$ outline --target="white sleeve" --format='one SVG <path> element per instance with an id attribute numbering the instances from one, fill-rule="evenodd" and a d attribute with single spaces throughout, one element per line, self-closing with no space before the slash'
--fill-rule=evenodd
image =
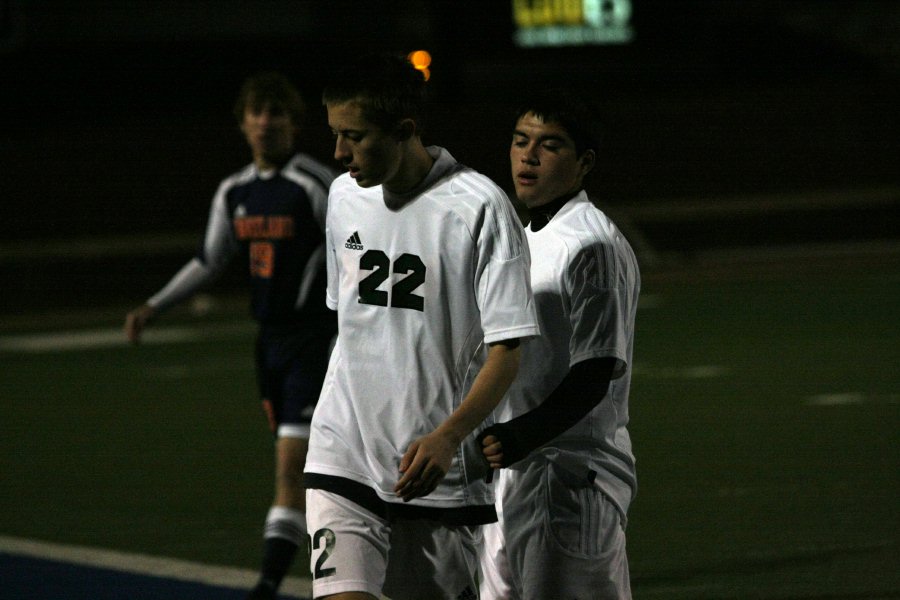
<path id="1" fill-rule="evenodd" d="M 237 244 L 233 231 L 225 200 L 226 182 L 218 188 L 212 204 L 205 234 L 199 255 L 184 265 L 164 287 L 146 302 L 161 312 L 184 300 L 212 282 L 224 271 L 237 249 Z"/>
<path id="2" fill-rule="evenodd" d="M 226 192 L 229 186 L 229 180 L 225 181 L 219 188 L 213 200 L 201 249 L 198 258 L 203 263 L 216 273 L 222 272 L 236 252 L 238 247 L 226 201 Z"/>
<path id="3" fill-rule="evenodd" d="M 334 179 L 335 175 L 331 170 L 305 154 L 297 154 L 291 164 L 293 168 L 283 170 L 282 175 L 293 181 L 303 188 L 308 197 L 314 218 L 321 230 L 325 231 L 325 225 L 329 185 Z"/>
<path id="4" fill-rule="evenodd" d="M 326 299 L 325 297 L 326 306 L 332 310 L 337 310 L 338 303 L 339 275 L 337 272 L 337 262 L 335 246 L 332 237 L 332 230 L 330 225 L 332 217 L 333 197 L 329 194 L 327 206 L 327 212 L 325 228 L 326 272 L 327 276 Z"/>
<path id="5" fill-rule="evenodd" d="M 628 340 L 626 325 L 627 314 L 620 295 L 624 291 L 617 286 L 617 264 L 613 248 L 601 241 L 582 249 L 570 261 L 564 275 L 570 308 L 569 315 L 572 332 L 570 340 L 570 366 L 591 358 L 611 357 L 617 359 L 612 378 L 620 377 L 626 371 Z"/>
<path id="6" fill-rule="evenodd" d="M 498 197 L 486 205 L 487 212 L 478 242 L 478 275 L 477 292 L 486 344 L 509 339 L 529 338 L 539 334 L 536 312 L 532 294 L 530 278 L 530 256 L 524 232 L 508 198 L 498 189 Z"/>
<path id="7" fill-rule="evenodd" d="M 179 303 L 192 295 L 215 279 L 218 274 L 195 257 L 181 268 L 166 285 L 166 286 L 148 300 L 148 304 L 161 312 Z"/>

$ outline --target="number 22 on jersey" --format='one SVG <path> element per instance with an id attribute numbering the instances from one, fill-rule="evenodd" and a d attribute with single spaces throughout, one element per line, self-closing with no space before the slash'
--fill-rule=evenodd
<path id="1" fill-rule="evenodd" d="M 383 251 L 369 249 L 360 258 L 360 271 L 372 271 L 359 282 L 359 303 L 380 306 L 412 309 L 424 312 L 424 297 L 413 292 L 425 282 L 426 267 L 419 256 L 413 254 L 405 253 L 393 260 Z M 393 274 L 407 275 L 393 284 L 388 291 L 379 288 Z"/>

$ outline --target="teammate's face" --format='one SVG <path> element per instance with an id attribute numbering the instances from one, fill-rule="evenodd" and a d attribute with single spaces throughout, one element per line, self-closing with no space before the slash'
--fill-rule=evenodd
<path id="1" fill-rule="evenodd" d="M 297 129 L 289 113 L 283 109 L 268 103 L 261 105 L 254 105 L 249 102 L 244 111 L 241 129 L 252 152 L 257 165 L 265 168 L 274 166 L 284 161 L 292 152 Z"/>
<path id="2" fill-rule="evenodd" d="M 329 125 L 335 138 L 335 159 L 346 169 L 359 186 L 366 188 L 382 184 L 390 188 L 393 181 L 397 180 L 402 162 L 402 146 L 400 140 L 364 117 L 362 107 L 356 100 L 342 103 L 326 105 Z"/>
<path id="3" fill-rule="evenodd" d="M 577 191 L 581 188 L 583 178 L 593 165 L 594 153 L 589 149 L 579 158 L 573 141 L 564 128 L 556 123 L 547 123 L 530 112 L 522 116 L 516 124 L 510 149 L 511 172 L 516 193 L 519 200 L 529 207 L 536 207 Z"/>

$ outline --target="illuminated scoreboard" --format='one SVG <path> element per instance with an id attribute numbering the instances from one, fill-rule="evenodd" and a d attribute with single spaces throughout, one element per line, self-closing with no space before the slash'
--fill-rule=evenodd
<path id="1" fill-rule="evenodd" d="M 634 36 L 631 24 L 632 0 L 512 0 L 513 19 L 515 24 L 514 41 L 520 47 L 575 46 L 583 45 L 628 44 Z"/>

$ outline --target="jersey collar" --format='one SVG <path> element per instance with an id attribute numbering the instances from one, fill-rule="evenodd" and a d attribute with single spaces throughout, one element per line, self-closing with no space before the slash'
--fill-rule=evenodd
<path id="1" fill-rule="evenodd" d="M 572 194 L 567 194 L 548 203 L 529 209 L 530 227 L 533 232 L 539 231 L 546 226 L 559 210 L 570 200 L 581 193 L 580 189 Z"/>

